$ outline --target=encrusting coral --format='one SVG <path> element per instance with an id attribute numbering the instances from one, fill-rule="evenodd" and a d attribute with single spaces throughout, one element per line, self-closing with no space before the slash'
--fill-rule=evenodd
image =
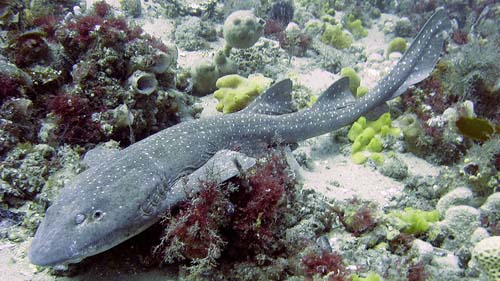
<path id="1" fill-rule="evenodd" d="M 492 236 L 484 239 L 477 243 L 472 252 L 473 257 L 476 259 L 486 273 L 490 281 L 500 281 L 500 236 Z"/>

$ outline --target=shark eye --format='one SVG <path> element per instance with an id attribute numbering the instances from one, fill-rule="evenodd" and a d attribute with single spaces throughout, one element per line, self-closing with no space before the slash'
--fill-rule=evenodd
<path id="1" fill-rule="evenodd" d="M 104 214 L 105 213 L 99 210 L 96 210 L 93 215 L 93 218 L 96 220 L 98 220 L 102 218 Z"/>
<path id="2" fill-rule="evenodd" d="M 84 222 L 86 218 L 84 214 L 79 213 L 79 215 L 78 213 L 75 217 L 75 222 L 76 224 L 80 224 Z"/>

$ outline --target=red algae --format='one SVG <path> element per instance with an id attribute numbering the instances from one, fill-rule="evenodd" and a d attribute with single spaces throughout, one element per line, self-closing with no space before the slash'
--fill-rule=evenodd
<path id="1" fill-rule="evenodd" d="M 318 275 L 323 276 L 328 275 L 328 280 L 337 281 L 344 281 L 348 274 L 347 270 L 343 264 L 342 257 L 337 253 L 333 253 L 325 251 L 320 252 L 322 253 L 311 253 L 307 255 L 302 259 L 302 263 L 304 267 L 305 272 L 310 276 Z"/>

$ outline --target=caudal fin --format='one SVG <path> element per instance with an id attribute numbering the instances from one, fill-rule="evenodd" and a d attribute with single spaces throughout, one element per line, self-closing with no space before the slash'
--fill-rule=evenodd
<path id="1" fill-rule="evenodd" d="M 437 62 L 441 52 L 445 37 L 443 33 L 451 28 L 451 24 L 443 8 L 439 8 L 429 19 L 416 37 L 411 45 L 390 73 L 386 78 L 389 83 L 393 82 L 400 83 L 388 100 L 394 98 L 403 93 L 411 86 L 425 79 L 432 71 Z"/>

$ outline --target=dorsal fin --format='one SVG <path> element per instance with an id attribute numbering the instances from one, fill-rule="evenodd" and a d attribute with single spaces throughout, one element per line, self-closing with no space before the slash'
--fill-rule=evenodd
<path id="1" fill-rule="evenodd" d="M 395 98 L 403 93 L 411 86 L 425 79 L 433 70 L 440 56 L 444 40 L 443 32 L 451 28 L 450 22 L 443 8 L 439 8 L 426 23 L 409 48 L 398 63 L 393 70 L 399 72 L 408 68 L 411 68 L 411 73 L 404 82 L 394 93 L 390 98 Z"/>
<path id="2" fill-rule="evenodd" d="M 327 111 L 339 109 L 355 103 L 355 99 L 351 93 L 349 86 L 349 77 L 342 77 L 327 88 L 321 95 L 314 104 L 310 110 L 318 110 Z"/>
<path id="3" fill-rule="evenodd" d="M 292 87 L 292 81 L 289 79 L 285 79 L 276 83 L 272 86 L 256 99 L 248 106 L 244 109 L 239 112 L 242 113 L 252 113 L 272 115 L 278 115 L 283 114 L 290 113 L 294 111 L 293 104 L 291 97 Z"/>

